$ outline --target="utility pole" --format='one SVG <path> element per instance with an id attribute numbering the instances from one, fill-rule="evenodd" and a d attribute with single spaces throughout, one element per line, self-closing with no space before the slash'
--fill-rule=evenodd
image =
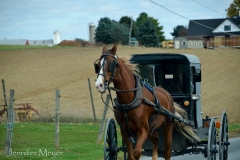
<path id="1" fill-rule="evenodd" d="M 132 26 L 132 16 L 131 18 L 130 30 L 129 35 L 129 46 L 131 46 L 131 38 Z"/>

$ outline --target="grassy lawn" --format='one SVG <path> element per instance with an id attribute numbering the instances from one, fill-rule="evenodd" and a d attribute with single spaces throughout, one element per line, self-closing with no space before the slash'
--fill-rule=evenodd
<path id="1" fill-rule="evenodd" d="M 1 145 L 0 150 L 0 160 L 5 159 L 9 160 L 18 159 L 53 159 L 51 158 L 58 159 L 68 160 L 70 159 L 99 160 L 103 159 L 103 142 L 97 143 L 97 137 L 99 129 L 99 124 L 92 124 L 88 123 L 78 124 L 72 124 L 66 123 L 60 125 L 60 134 L 59 143 L 60 145 L 58 151 L 54 147 L 54 123 L 19 123 L 14 125 L 13 133 L 12 150 L 12 154 L 9 158 L 4 155 L 4 149 L 6 133 L 6 129 L 5 124 L 0 124 L 0 141 Z M 15 155 L 18 154 L 24 154 L 25 151 L 25 155 Z"/>
<path id="2" fill-rule="evenodd" d="M 232 123 L 234 124 L 229 124 L 228 127 L 229 131 L 232 132 L 239 132 L 240 134 L 240 124 L 236 123 Z"/>
<path id="3" fill-rule="evenodd" d="M 61 123 L 60 128 L 60 146 L 58 150 L 54 148 L 54 123 L 18 123 L 14 125 L 13 133 L 12 150 L 12 154 L 9 158 L 4 155 L 4 150 L 6 134 L 6 124 L 0 124 L 0 159 L 12 160 L 15 159 L 22 159 L 37 160 L 48 159 L 73 160 L 99 160 L 103 159 L 103 142 L 97 143 L 97 138 L 100 124 L 86 123 Z M 240 124 L 230 124 L 229 127 L 229 132 L 240 132 Z M 121 139 L 120 134 L 118 131 L 118 140 L 119 148 L 121 145 Z M 123 153 L 119 153 L 119 159 L 123 159 Z M 117 129 L 119 132 L 119 128 Z"/>

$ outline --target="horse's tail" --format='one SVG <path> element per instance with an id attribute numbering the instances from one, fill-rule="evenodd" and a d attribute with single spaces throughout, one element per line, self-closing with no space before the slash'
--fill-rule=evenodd
<path id="1" fill-rule="evenodd" d="M 188 125 L 181 122 L 177 120 L 175 120 L 175 128 L 182 134 L 187 138 L 192 141 L 200 141 L 200 139 L 195 133 L 193 128 Z M 174 102 L 175 111 L 175 115 L 179 117 L 181 117 L 185 119 L 187 119 L 187 115 L 184 109 L 181 108 L 178 104 Z"/>

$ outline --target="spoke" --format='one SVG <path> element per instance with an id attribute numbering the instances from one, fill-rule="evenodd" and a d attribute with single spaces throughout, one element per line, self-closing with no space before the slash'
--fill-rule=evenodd
<path id="1" fill-rule="evenodd" d="M 109 144 L 109 138 L 107 136 L 106 139 L 107 144 Z"/>
<path id="2" fill-rule="evenodd" d="M 114 120 L 113 119 L 109 119 L 107 123 L 105 134 L 104 151 L 104 160 L 117 160 L 117 134 Z"/>
<path id="3" fill-rule="evenodd" d="M 220 129 L 220 140 L 219 149 L 221 152 L 219 154 L 220 160 L 227 160 L 228 154 L 228 124 L 227 115 L 225 111 L 222 112 L 222 116 L 221 123 L 222 125 Z"/>
<path id="4" fill-rule="evenodd" d="M 109 151 L 106 157 L 107 160 L 109 157 Z"/>
<path id="5" fill-rule="evenodd" d="M 111 122 L 109 128 L 111 128 L 109 132 L 109 146 L 111 149 L 112 145 L 113 137 L 112 133 L 113 127 L 112 126 L 113 124 Z"/>
<path id="6" fill-rule="evenodd" d="M 113 155 L 110 153 L 112 152 L 109 153 L 110 157 L 109 155 L 109 160 L 112 160 L 113 159 Z"/>
<path id="7" fill-rule="evenodd" d="M 208 160 L 216 160 L 216 150 L 217 152 L 216 143 L 216 132 L 215 123 L 213 119 L 212 119 L 210 123 L 208 143 L 208 148 L 209 146 L 208 153 Z"/>

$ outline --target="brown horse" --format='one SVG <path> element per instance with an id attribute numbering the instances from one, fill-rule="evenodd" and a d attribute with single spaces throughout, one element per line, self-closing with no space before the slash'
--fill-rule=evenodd
<path id="1" fill-rule="evenodd" d="M 126 145 L 128 154 L 128 160 L 138 160 L 141 155 L 142 146 L 147 138 L 152 141 L 153 145 L 152 159 L 157 160 L 158 156 L 158 148 L 159 136 L 155 129 L 163 125 L 165 148 L 164 154 L 165 160 L 170 160 L 171 155 L 172 132 L 174 127 L 177 127 L 185 136 L 191 140 L 198 140 L 198 138 L 193 131 L 192 128 L 177 121 L 169 119 L 166 115 L 156 113 L 156 106 L 153 105 L 156 101 L 153 94 L 147 89 L 137 84 L 139 79 L 135 75 L 134 69 L 136 69 L 133 64 L 131 64 L 126 59 L 120 58 L 116 55 L 117 46 L 116 43 L 110 51 L 105 45 L 103 48 L 102 54 L 95 69 L 97 69 L 98 77 L 95 84 L 98 91 L 102 93 L 109 89 L 116 91 L 117 99 L 115 102 L 116 106 L 114 110 L 116 120 L 120 126 L 122 137 Z M 167 91 L 160 87 L 155 87 L 155 94 L 161 106 L 161 108 L 178 116 L 186 117 L 186 113 L 177 104 L 173 102 L 171 95 Z M 137 141 L 133 150 L 132 135 L 136 135 Z M 114 88 L 108 85 L 113 81 Z M 138 95 L 136 99 L 136 94 Z"/>

